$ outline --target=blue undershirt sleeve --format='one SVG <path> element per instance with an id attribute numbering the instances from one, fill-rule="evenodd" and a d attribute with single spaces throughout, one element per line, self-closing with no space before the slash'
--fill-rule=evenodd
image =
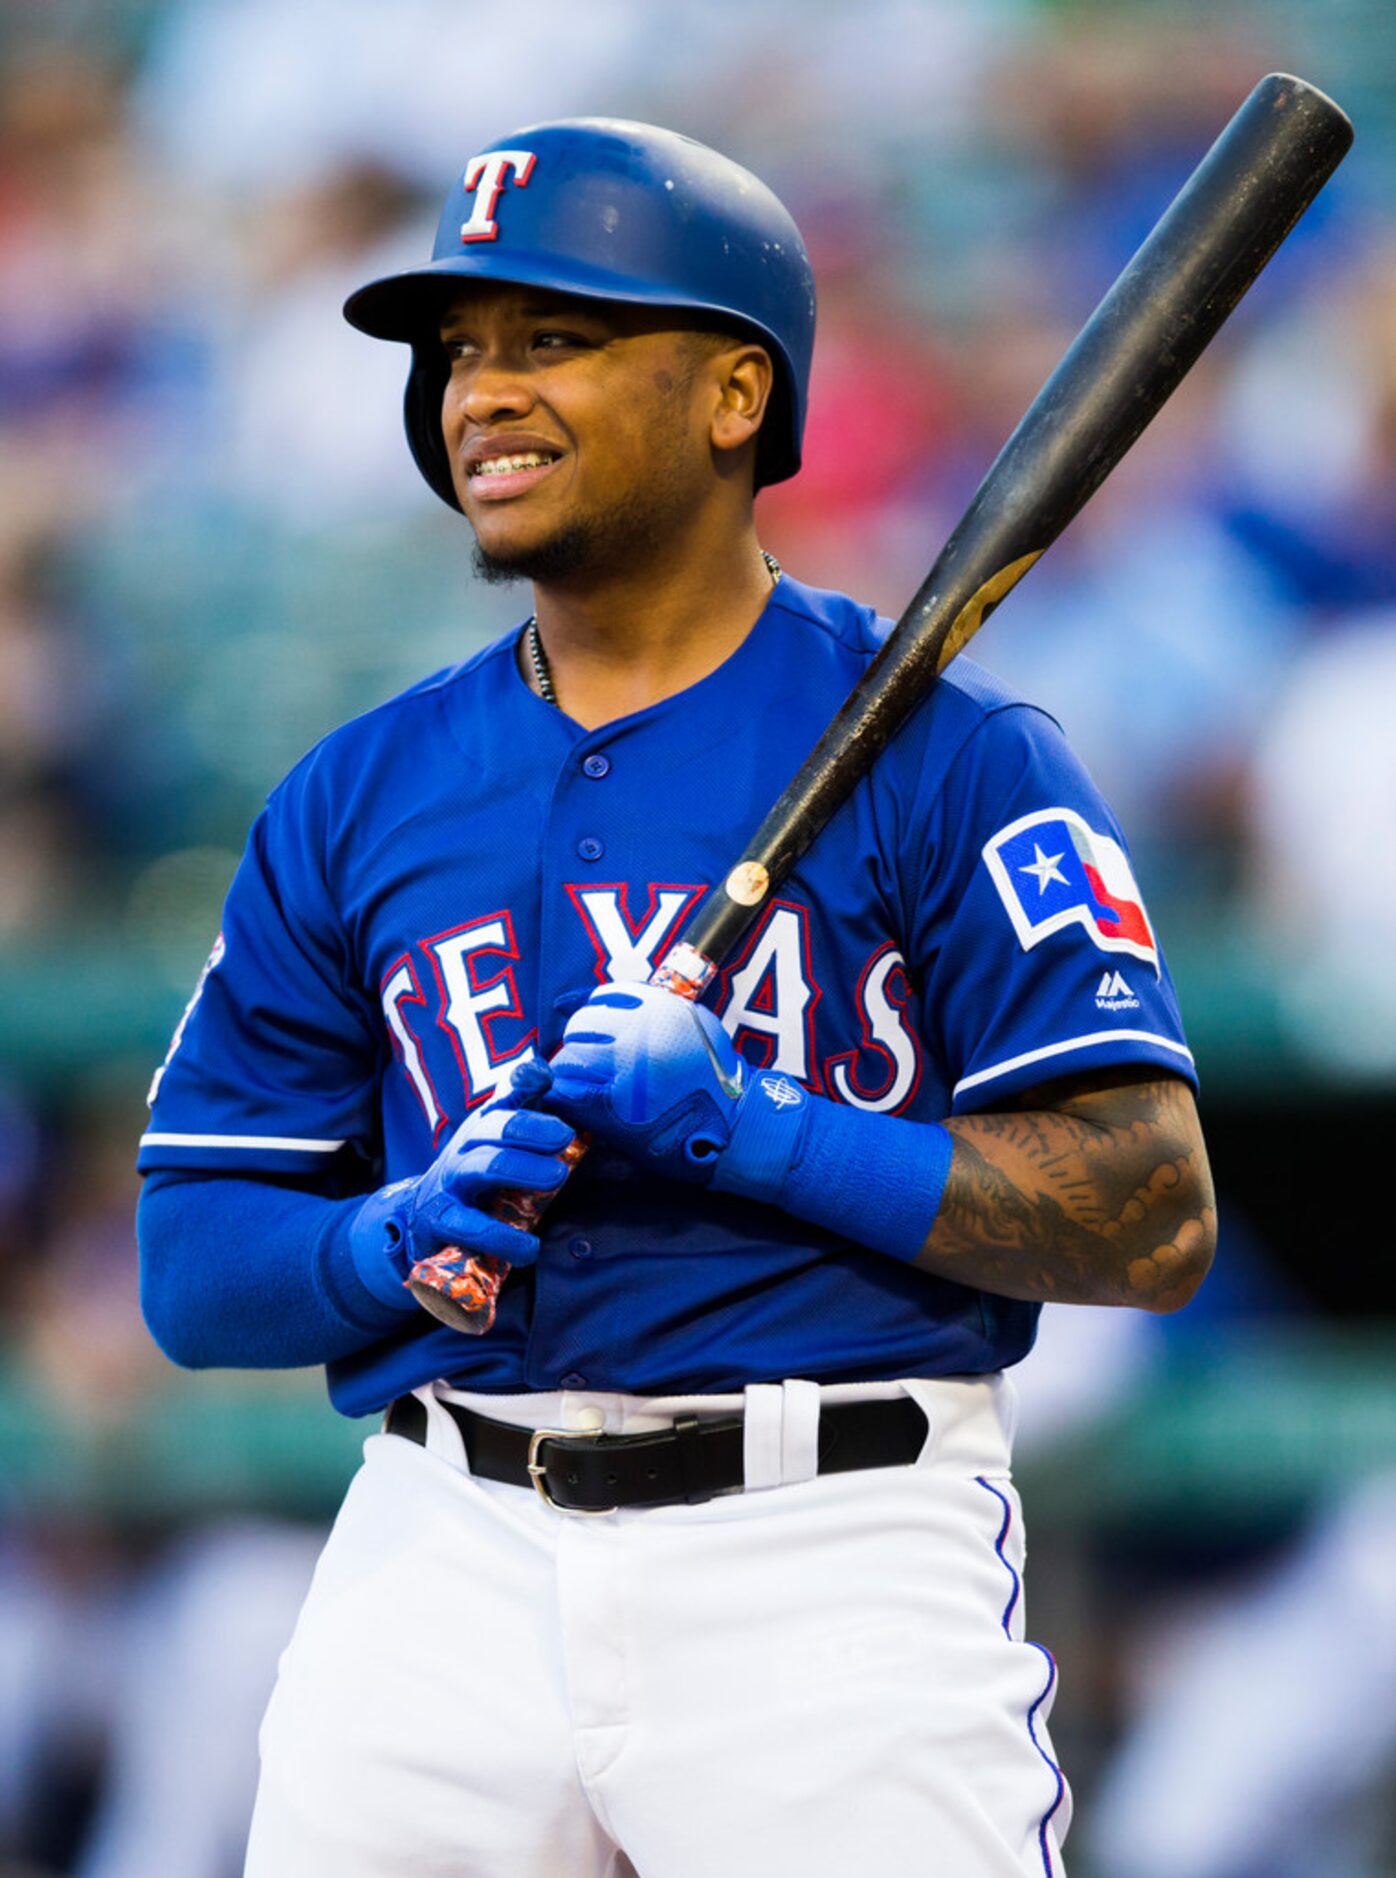
<path id="1" fill-rule="evenodd" d="M 373 1297 L 354 1269 L 348 1229 L 363 1197 L 339 1200 L 273 1181 L 165 1173 L 148 1176 L 137 1212 L 142 1309 L 153 1338 L 171 1360 L 185 1367 L 283 1368 L 321 1364 L 358 1352 L 403 1326 L 403 1313 Z"/>

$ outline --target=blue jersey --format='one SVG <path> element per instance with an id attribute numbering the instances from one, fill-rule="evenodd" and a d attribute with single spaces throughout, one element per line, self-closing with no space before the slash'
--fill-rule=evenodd
<path id="1" fill-rule="evenodd" d="M 313 1176 L 337 1168 L 363 1190 L 422 1171 L 468 1109 L 488 1098 L 524 1053 L 556 1049 L 565 1020 L 598 981 L 645 978 L 797 768 L 887 632 L 871 611 L 783 576 L 750 636 L 718 670 L 685 692 L 589 732 L 531 692 L 517 668 L 518 631 L 331 735 L 272 794 L 229 893 L 222 933 L 156 1084 L 140 1168 Z M 744 1055 L 836 1100 L 923 1121 L 996 1106 L 1037 1084 L 1114 1064 L 1192 1077 L 1174 993 L 1114 818 L 1053 722 L 961 656 L 800 864 L 707 994 Z M 598 1150 L 546 1215 L 537 1267 L 509 1278 L 491 1334 L 467 1339 L 422 1314 L 329 1370 L 333 1401 L 355 1415 L 437 1376 L 474 1390 L 725 1391 L 787 1375 L 825 1381 L 986 1372 L 1018 1360 L 1032 1344 L 1038 1308 L 937 1278 L 758 1204 L 654 1179 Z"/>

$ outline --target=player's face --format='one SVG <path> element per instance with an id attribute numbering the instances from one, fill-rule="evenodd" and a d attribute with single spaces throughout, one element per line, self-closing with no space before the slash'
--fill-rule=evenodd
<path id="1" fill-rule="evenodd" d="M 720 476 L 713 449 L 713 416 L 719 397 L 718 350 L 708 336 L 673 328 L 673 313 L 559 296 L 523 286 L 469 288 L 452 303 L 440 326 L 450 369 L 441 418 L 458 500 L 477 533 L 477 563 L 486 576 L 563 579 L 579 573 L 599 574 L 657 552 Z"/>

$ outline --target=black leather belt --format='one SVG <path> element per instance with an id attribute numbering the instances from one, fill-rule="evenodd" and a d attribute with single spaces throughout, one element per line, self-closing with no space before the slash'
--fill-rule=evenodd
<path id="1" fill-rule="evenodd" d="M 621 1436 L 590 1435 L 552 1429 L 533 1429 L 495 1421 L 454 1403 L 441 1403 L 461 1430 L 471 1473 L 484 1478 L 535 1489 L 547 1504 L 563 1512 L 604 1513 L 618 1508 L 701 1502 L 744 1486 L 743 1421 L 741 1415 L 702 1420 L 688 1415 L 655 1432 Z M 909 1396 L 823 1406 L 819 1419 L 817 1472 L 823 1474 L 909 1464 L 917 1458 L 928 1432 L 925 1414 Z M 428 1414 L 418 1397 L 396 1398 L 387 1411 L 384 1430 L 425 1446 Z"/>

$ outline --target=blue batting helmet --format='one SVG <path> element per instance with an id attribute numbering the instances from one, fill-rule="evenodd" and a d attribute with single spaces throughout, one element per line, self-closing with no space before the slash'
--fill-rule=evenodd
<path id="1" fill-rule="evenodd" d="M 459 283 L 476 279 L 538 286 L 571 295 L 707 314 L 753 336 L 771 352 L 776 376 L 772 400 L 758 440 L 756 486 L 787 479 L 799 469 L 815 320 L 815 283 L 805 245 L 791 216 L 770 189 L 751 173 L 708 147 L 668 130 L 625 120 L 577 118 L 537 125 L 498 140 L 468 161 L 445 205 L 429 264 L 368 284 L 349 297 L 344 310 L 349 322 L 372 336 L 410 342 L 414 352 L 405 395 L 405 423 L 413 456 L 430 486 L 448 505 L 459 508 L 441 432 L 441 404 L 449 368 L 436 331 L 440 310 Z"/>

